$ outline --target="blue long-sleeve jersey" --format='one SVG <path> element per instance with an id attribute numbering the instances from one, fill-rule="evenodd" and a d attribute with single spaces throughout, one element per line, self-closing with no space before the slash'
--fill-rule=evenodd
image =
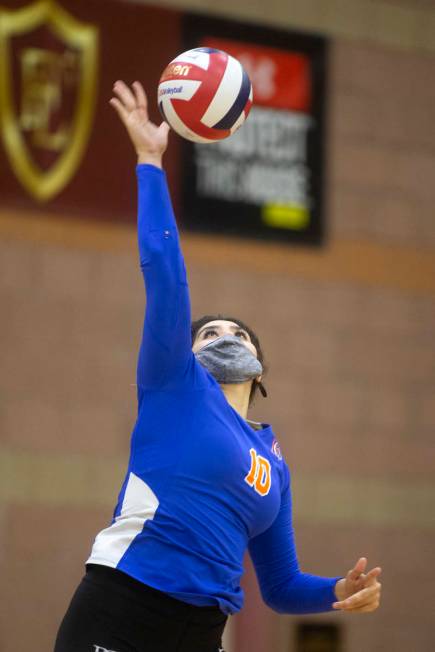
<path id="1" fill-rule="evenodd" d="M 293 538 L 288 467 L 281 457 L 271 426 L 256 431 L 228 403 L 218 383 L 196 359 L 191 350 L 191 324 L 189 294 L 184 264 L 164 172 L 150 164 L 137 167 L 139 190 L 138 231 L 140 262 L 146 285 L 146 312 L 137 369 L 138 417 L 132 434 L 129 464 L 111 525 L 98 534 L 88 562 L 117 568 L 140 581 L 183 601 L 199 606 L 218 605 L 225 614 L 237 612 L 244 602 L 240 585 L 244 552 L 249 548 L 265 602 L 277 611 L 289 613 L 304 613 L 330 610 L 335 597 L 333 589 L 337 578 L 324 578 L 300 573 Z"/>

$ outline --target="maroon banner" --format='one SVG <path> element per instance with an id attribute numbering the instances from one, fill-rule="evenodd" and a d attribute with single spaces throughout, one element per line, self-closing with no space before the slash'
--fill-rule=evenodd
<path id="1" fill-rule="evenodd" d="M 62 4 L 3 0 L 0 4 L 1 17 L 0 40 L 0 109 L 2 144 L 0 151 L 0 193 L 2 207 L 29 208 L 60 215 L 64 213 L 105 219 L 134 220 L 136 200 L 134 175 L 135 155 L 123 128 L 108 101 L 112 95 L 112 84 L 120 78 L 130 83 L 138 78 L 149 92 L 151 118 L 160 121 L 156 100 L 157 83 L 161 72 L 181 48 L 181 16 L 179 12 L 109 0 L 62 0 Z M 172 138 L 166 161 L 173 194 L 178 195 L 178 139 Z M 37 9 L 47 4 L 45 11 Z"/>

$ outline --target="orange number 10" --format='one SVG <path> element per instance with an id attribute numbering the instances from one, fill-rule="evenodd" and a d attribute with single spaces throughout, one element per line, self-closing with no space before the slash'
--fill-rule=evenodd
<path id="1" fill-rule="evenodd" d="M 254 448 L 250 448 L 251 462 L 251 467 L 249 472 L 245 479 L 248 485 L 254 488 L 256 492 L 262 496 L 268 495 L 271 485 L 271 466 L 269 461 L 260 455 L 258 455 Z"/>

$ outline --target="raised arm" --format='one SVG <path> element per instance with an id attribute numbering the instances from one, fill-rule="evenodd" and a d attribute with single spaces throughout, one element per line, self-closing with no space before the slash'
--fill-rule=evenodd
<path id="1" fill-rule="evenodd" d="M 138 360 L 137 381 L 140 395 L 140 389 L 155 389 L 177 383 L 181 378 L 185 378 L 187 366 L 192 363 L 190 328 L 190 302 L 184 263 L 179 244 L 179 235 L 162 166 L 162 158 L 167 146 L 169 126 L 164 122 L 158 127 L 149 121 L 146 95 L 140 83 L 135 82 L 131 89 L 119 80 L 114 86 L 115 96 L 110 102 L 117 112 L 127 130 L 138 157 L 137 175 L 138 181 L 138 238 L 140 262 L 146 285 L 146 309 L 142 341 Z"/>

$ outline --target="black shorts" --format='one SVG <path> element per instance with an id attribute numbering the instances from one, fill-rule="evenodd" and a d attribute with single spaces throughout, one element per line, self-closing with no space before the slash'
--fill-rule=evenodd
<path id="1" fill-rule="evenodd" d="M 75 593 L 58 632 L 54 652 L 218 652 L 221 648 L 221 639 L 227 617 L 218 607 L 198 607 L 175 599 L 162 592 L 146 586 L 118 570 L 98 565 L 88 565 L 86 574 Z"/>

